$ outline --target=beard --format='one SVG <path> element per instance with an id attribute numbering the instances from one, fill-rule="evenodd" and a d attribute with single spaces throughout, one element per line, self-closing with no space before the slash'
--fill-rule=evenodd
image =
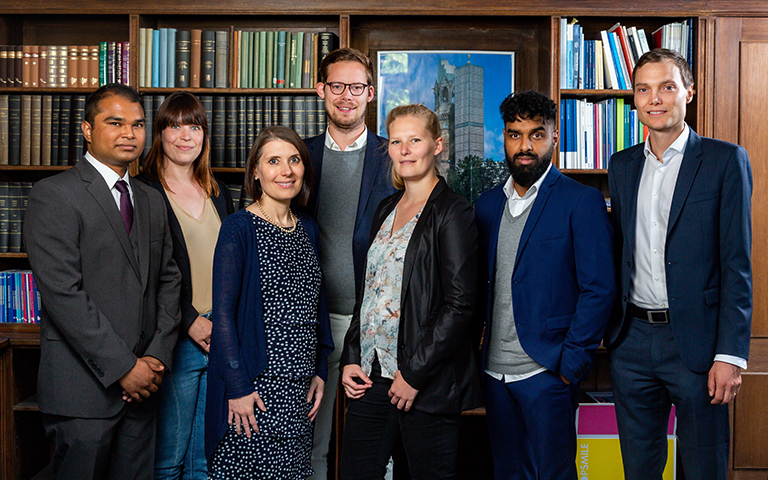
<path id="1" fill-rule="evenodd" d="M 520 152 L 516 154 L 511 158 L 507 155 L 505 155 L 506 162 L 511 175 L 515 183 L 525 188 L 528 188 L 538 181 L 541 176 L 546 172 L 551 162 L 554 146 L 540 158 L 535 152 Z M 536 161 L 529 165 L 522 165 L 517 163 L 517 159 L 524 156 L 534 158 Z"/>

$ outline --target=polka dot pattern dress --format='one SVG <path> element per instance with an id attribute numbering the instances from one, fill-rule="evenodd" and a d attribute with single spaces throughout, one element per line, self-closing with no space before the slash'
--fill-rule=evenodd
<path id="1" fill-rule="evenodd" d="M 308 416 L 312 405 L 306 401 L 311 379 L 315 375 L 317 344 L 317 312 L 321 281 L 319 263 L 313 247 L 300 221 L 293 232 L 285 232 L 255 214 L 251 214 L 257 238 L 263 303 L 268 365 L 264 372 L 254 381 L 254 388 L 265 404 L 266 413 L 255 407 L 256 422 L 260 432 L 252 434 L 250 439 L 243 434 L 238 435 L 231 425 L 211 458 L 209 479 L 268 479 L 283 480 L 304 479 L 313 473 L 310 464 L 313 428 Z"/>

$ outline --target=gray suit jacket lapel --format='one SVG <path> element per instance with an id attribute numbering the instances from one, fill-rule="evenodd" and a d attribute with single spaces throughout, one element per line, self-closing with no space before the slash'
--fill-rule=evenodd
<path id="1" fill-rule="evenodd" d="M 110 191 L 100 174 L 90 164 L 87 160 L 81 159 L 75 166 L 80 173 L 83 180 L 87 183 L 86 189 L 99 206 L 108 222 L 116 237 L 120 243 L 136 274 L 141 279 L 138 263 L 125 228 L 120 212 Z"/>

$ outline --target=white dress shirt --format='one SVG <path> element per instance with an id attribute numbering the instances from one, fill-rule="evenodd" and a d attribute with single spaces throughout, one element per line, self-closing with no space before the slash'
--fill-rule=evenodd
<path id="1" fill-rule="evenodd" d="M 666 237 L 671 206 L 677 180 L 691 129 L 684 123 L 684 129 L 677 139 L 664 152 L 660 161 L 650 149 L 650 136 L 646 138 L 644 150 L 645 160 L 638 189 L 634 262 L 629 295 L 630 301 L 641 308 L 655 310 L 669 308 L 665 268 L 665 255 Z M 729 363 L 746 369 L 746 360 L 735 356 L 718 354 L 714 360 Z"/>
<path id="2" fill-rule="evenodd" d="M 126 182 L 132 205 L 135 205 L 134 200 L 134 196 L 130 180 L 130 175 L 127 169 L 124 176 L 120 177 L 116 172 L 106 165 L 96 159 L 88 151 L 84 157 L 98 172 L 105 181 L 111 193 L 119 211 L 120 209 L 120 200 L 121 194 L 115 187 L 115 185 L 120 179 Z"/>
<path id="3" fill-rule="evenodd" d="M 343 151 L 347 151 L 345 152 L 355 151 L 366 147 L 367 142 L 367 138 L 368 130 L 366 126 L 362 134 L 351 144 Z M 332 137 L 330 133 L 326 130 L 325 142 L 324 146 L 332 150 L 338 151 L 342 151 L 341 147 L 340 147 Z"/>

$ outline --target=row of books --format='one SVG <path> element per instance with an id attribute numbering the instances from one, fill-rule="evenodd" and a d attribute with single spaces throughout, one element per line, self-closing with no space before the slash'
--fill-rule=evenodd
<path id="1" fill-rule="evenodd" d="M 0 165 L 69 165 L 74 163 L 83 155 L 85 144 L 80 126 L 84 119 L 84 111 L 86 95 L 43 95 L 7 94 L 0 96 Z"/>
<path id="2" fill-rule="evenodd" d="M 24 251 L 22 240 L 22 227 L 28 199 L 28 194 L 32 187 L 33 182 L 0 182 L 0 253 L 18 253 Z"/>
<path id="3" fill-rule="evenodd" d="M 211 167 L 243 168 L 254 140 L 263 128 L 273 125 L 282 125 L 292 128 L 303 138 L 319 135 L 326 130 L 326 114 L 323 100 L 315 95 L 245 96 L 219 96 L 201 95 L 200 98 L 208 117 L 211 146 Z M 147 133 L 144 154 L 148 153 L 152 143 L 152 126 L 159 107 L 166 97 L 162 95 L 144 95 L 143 99 L 147 126 Z"/>
<path id="4" fill-rule="evenodd" d="M 234 69 L 233 88 L 313 88 L 318 81 L 317 71 L 322 59 L 338 46 L 338 37 L 330 32 L 313 33 L 309 32 L 263 31 L 255 31 L 235 30 L 234 35 L 233 55 L 234 61 Z"/>
<path id="5" fill-rule="evenodd" d="M 0 87 L 55 88 L 80 88 L 91 87 L 96 88 L 107 83 L 115 82 L 128 84 L 130 67 L 130 42 L 100 42 L 100 45 L 82 46 L 30 45 L 0 45 Z"/>
<path id="6" fill-rule="evenodd" d="M 41 306 L 40 296 L 32 272 L 28 270 L 12 270 L 0 272 L 0 323 L 39 323 Z"/>
<path id="7" fill-rule="evenodd" d="M 647 130 L 639 121 L 636 110 L 632 110 L 623 98 L 611 98 L 602 101 L 594 102 L 578 99 L 562 99 L 560 106 L 561 123 L 560 130 L 560 167 L 567 169 L 606 169 L 612 154 L 644 141 Z"/>
<path id="8" fill-rule="evenodd" d="M 561 89 L 632 89 L 632 77 L 635 64 L 640 57 L 651 49 L 661 47 L 675 50 L 685 57 L 688 62 L 692 64 L 693 19 L 665 25 L 653 32 L 651 39 L 648 38 L 644 29 L 635 27 L 626 27 L 617 23 L 607 30 L 599 31 L 600 38 L 595 40 L 587 40 L 582 27 L 574 19 L 570 24 L 564 16 L 561 20 L 561 68 L 560 77 Z"/>
<path id="9" fill-rule="evenodd" d="M 168 88 L 227 88 L 229 63 L 229 30 L 179 30 L 172 28 L 153 29 L 149 28 L 140 28 L 139 37 L 139 87 Z"/>

